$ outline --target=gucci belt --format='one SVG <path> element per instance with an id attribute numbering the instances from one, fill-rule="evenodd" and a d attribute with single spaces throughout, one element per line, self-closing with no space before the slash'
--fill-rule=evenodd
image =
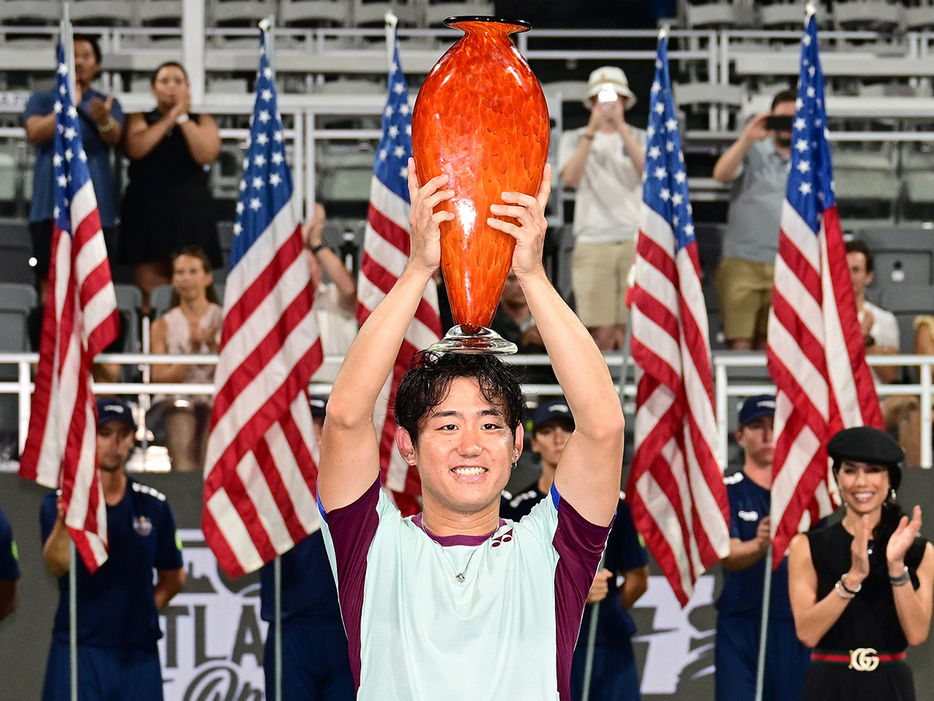
<path id="1" fill-rule="evenodd" d="M 871 672 L 878 668 L 880 663 L 899 661 L 906 659 L 906 652 L 880 654 L 873 648 L 864 647 L 851 650 L 847 653 L 827 652 L 815 651 L 811 653 L 811 660 L 818 662 L 845 664 L 851 669 L 863 672 Z"/>

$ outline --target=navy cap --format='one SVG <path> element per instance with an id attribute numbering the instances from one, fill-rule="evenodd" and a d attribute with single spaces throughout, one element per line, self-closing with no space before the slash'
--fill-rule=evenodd
<path id="1" fill-rule="evenodd" d="M 834 435 L 827 444 L 827 451 L 837 466 L 844 461 L 851 461 L 884 466 L 888 469 L 891 487 L 897 490 L 901 480 L 901 470 L 898 464 L 905 460 L 905 454 L 898 442 L 887 432 L 869 426 L 860 426 L 841 430 Z"/>
<path id="2" fill-rule="evenodd" d="M 759 418 L 766 416 L 774 416 L 775 410 L 775 396 L 770 394 L 748 397 L 744 402 L 739 412 L 738 420 L 741 425 L 747 425 Z"/>
<path id="3" fill-rule="evenodd" d="M 312 395 L 310 398 L 310 403 L 311 413 L 313 417 L 325 417 L 326 413 L 327 397 L 319 395 Z"/>
<path id="4" fill-rule="evenodd" d="M 561 397 L 542 402 L 534 411 L 532 422 L 532 432 L 534 433 L 540 429 L 542 425 L 550 421 L 558 420 L 568 422 L 573 426 L 575 421 L 565 398 Z"/>
<path id="5" fill-rule="evenodd" d="M 97 398 L 98 423 L 98 427 L 110 421 L 119 421 L 130 426 L 135 430 L 137 427 L 132 410 L 128 404 L 122 400 L 111 398 Z"/>

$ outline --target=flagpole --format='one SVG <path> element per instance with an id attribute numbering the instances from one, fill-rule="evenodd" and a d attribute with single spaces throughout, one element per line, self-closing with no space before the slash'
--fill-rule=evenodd
<path id="1" fill-rule="evenodd" d="M 77 633 L 76 570 L 77 566 L 76 547 L 73 539 L 69 535 L 69 644 L 70 678 L 70 701 L 78 701 L 77 644 Z"/>
<path id="2" fill-rule="evenodd" d="M 387 58 L 387 65 L 391 68 L 394 58 L 395 39 L 398 20 L 397 16 L 390 10 L 386 12 L 384 17 L 385 23 L 385 31 Z"/>
<path id="3" fill-rule="evenodd" d="M 274 679 L 275 701 L 282 701 L 282 671 L 283 667 L 282 650 L 281 610 L 282 608 L 281 585 L 281 556 L 277 555 L 274 559 L 274 622 L 275 624 L 274 635 L 275 660 L 274 665 Z"/>
<path id="4" fill-rule="evenodd" d="M 755 701 L 761 701 L 763 697 L 766 648 L 768 626 L 769 622 L 770 596 L 773 570 L 772 563 L 772 547 L 770 543 L 765 556 L 765 568 L 763 590 L 763 598 L 761 614 L 758 655 L 756 674 Z"/>
<path id="5" fill-rule="evenodd" d="M 78 666 L 77 643 L 77 553 L 75 543 L 69 533 L 69 675 L 70 697 L 71 701 L 78 701 Z M 68 86 L 71 93 L 72 101 L 77 109 L 78 105 L 74 100 L 76 93 L 74 51 L 73 46 L 73 33 L 70 21 L 70 4 L 66 0 L 63 4 L 63 12 L 60 27 L 60 40 L 68 72 Z"/>

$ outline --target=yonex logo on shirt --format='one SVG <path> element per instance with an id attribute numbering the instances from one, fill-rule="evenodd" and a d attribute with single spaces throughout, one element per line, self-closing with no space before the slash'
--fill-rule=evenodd
<path id="1" fill-rule="evenodd" d="M 509 529 L 508 531 L 492 539 L 491 547 L 495 548 L 500 546 L 501 544 L 510 542 L 513 537 L 513 529 Z"/>

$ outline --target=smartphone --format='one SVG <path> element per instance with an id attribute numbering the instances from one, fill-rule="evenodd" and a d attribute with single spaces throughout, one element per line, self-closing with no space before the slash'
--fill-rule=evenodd
<path id="1" fill-rule="evenodd" d="M 770 130 L 783 131 L 791 131 L 793 127 L 793 117 L 785 115 L 769 115 L 765 121 L 765 127 Z"/>
<path id="2" fill-rule="evenodd" d="M 617 95 L 616 91 L 611 88 L 602 88 L 598 95 L 598 101 L 604 109 L 609 109 L 617 100 L 618 95 Z"/>

